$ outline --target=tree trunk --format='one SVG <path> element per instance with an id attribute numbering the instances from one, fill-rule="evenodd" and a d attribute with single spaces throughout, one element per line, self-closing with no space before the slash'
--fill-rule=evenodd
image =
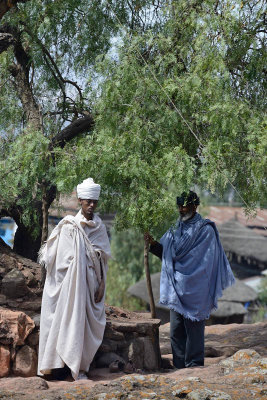
<path id="1" fill-rule="evenodd" d="M 42 227 L 41 246 L 42 246 L 47 239 L 48 235 L 48 206 L 46 197 L 44 194 L 42 204 L 43 226 Z M 46 270 L 45 265 L 41 265 L 41 287 L 44 287 L 44 285 L 46 277 Z"/>
<path id="2" fill-rule="evenodd" d="M 149 297 L 151 316 L 151 318 L 155 318 L 156 317 L 155 306 L 154 298 L 152 289 L 151 278 L 149 268 L 149 258 L 148 254 L 149 248 L 149 244 L 146 240 L 145 242 L 144 249 L 144 264 L 146 276 L 147 288 Z"/>
<path id="3" fill-rule="evenodd" d="M 48 210 L 56 196 L 56 187 L 51 185 L 48 189 L 48 184 L 43 182 L 42 193 L 42 201 L 33 201 L 31 205 L 32 216 L 38 216 L 38 220 L 36 222 L 36 218 L 31 218 L 32 223 L 28 226 L 25 226 L 21 220 L 21 216 L 24 210 L 15 206 L 5 211 L 3 215 L 7 215 L 14 219 L 18 227 L 15 236 L 13 250 L 20 255 L 35 261 L 37 260 L 39 251 L 41 246 L 47 238 L 48 234 Z M 32 235 L 33 229 L 40 227 L 37 237 L 33 238 Z"/>
<path id="4" fill-rule="evenodd" d="M 30 228 L 26 228 L 24 225 L 20 224 L 17 229 L 14 239 L 14 244 L 13 251 L 22 256 L 30 259 L 34 261 L 36 261 L 38 256 L 38 252 L 40 248 L 41 244 L 41 230 L 37 237 L 33 238 L 30 232 Z"/>
<path id="5" fill-rule="evenodd" d="M 42 191 L 42 221 L 43 219 L 42 231 L 41 244 L 42 246 L 47 239 L 48 235 L 48 210 L 49 208 L 47 198 L 47 192 L 46 194 L 47 188 L 46 186 L 43 182 Z"/>

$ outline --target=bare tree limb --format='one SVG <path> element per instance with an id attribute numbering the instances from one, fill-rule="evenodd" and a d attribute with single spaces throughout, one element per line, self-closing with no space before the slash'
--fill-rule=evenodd
<path id="1" fill-rule="evenodd" d="M 65 98 L 66 96 L 64 85 L 68 83 L 74 86 L 77 90 L 79 94 L 81 102 L 83 99 L 82 93 L 81 89 L 77 83 L 68 79 L 65 79 L 62 75 L 57 65 L 52 56 L 40 39 L 32 34 L 32 33 L 27 27 L 25 23 L 23 23 L 24 29 L 32 38 L 32 39 L 36 41 L 41 48 L 42 50 L 47 64 L 50 68 L 55 78 L 58 82 Z M 50 67 L 48 60 L 49 60 L 53 68 Z"/>
<path id="2" fill-rule="evenodd" d="M 12 34 L 8 33 L 2 33 L 1 31 L 0 36 L 0 53 L 1 53 L 7 50 L 10 46 L 14 44 L 14 39 Z"/>
<path id="3" fill-rule="evenodd" d="M 66 143 L 75 137 L 79 134 L 86 132 L 92 129 L 94 122 L 92 115 L 87 115 L 87 116 L 77 119 L 57 134 L 51 141 L 50 145 L 50 149 L 51 149 L 56 146 L 59 146 L 63 148 Z"/>

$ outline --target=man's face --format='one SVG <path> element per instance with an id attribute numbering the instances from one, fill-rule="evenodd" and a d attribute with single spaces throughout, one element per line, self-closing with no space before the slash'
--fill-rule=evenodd
<path id="1" fill-rule="evenodd" d="M 177 206 L 179 207 L 179 211 L 181 218 L 182 221 L 184 221 L 188 220 L 194 216 L 196 212 L 196 206 L 192 204 L 184 206 Z"/>
<path id="2" fill-rule="evenodd" d="M 80 204 L 82 209 L 82 213 L 85 217 L 86 219 L 90 220 L 93 218 L 93 214 L 97 206 L 98 200 L 86 199 L 79 199 Z"/>

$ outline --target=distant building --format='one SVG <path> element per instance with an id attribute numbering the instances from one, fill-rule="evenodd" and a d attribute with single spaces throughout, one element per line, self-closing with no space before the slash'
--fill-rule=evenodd
<path id="1" fill-rule="evenodd" d="M 217 226 L 221 225 L 234 218 L 242 225 L 250 229 L 255 233 L 265 236 L 267 236 L 267 209 L 262 209 L 256 208 L 256 216 L 252 218 L 248 218 L 244 211 L 245 210 L 241 207 L 217 206 L 210 206 L 206 208 L 207 213 L 206 218 L 208 218 L 215 222 Z"/>
<path id="2" fill-rule="evenodd" d="M 234 218 L 220 225 L 217 225 L 221 241 L 232 268 L 238 278 L 242 279 L 261 274 L 267 267 L 267 237 L 257 234 L 254 230 L 242 225 L 236 218 Z"/>

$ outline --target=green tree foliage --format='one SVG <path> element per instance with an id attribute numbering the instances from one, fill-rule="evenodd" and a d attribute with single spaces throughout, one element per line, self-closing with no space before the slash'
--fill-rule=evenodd
<path id="1" fill-rule="evenodd" d="M 100 181 L 106 193 L 103 207 L 117 209 L 117 226 L 121 228 L 133 227 L 143 231 L 152 227 L 156 229 L 174 213 L 174 193 L 186 190 L 194 184 L 222 193 L 231 180 L 242 197 L 243 204 L 252 207 L 263 202 L 266 192 L 266 185 L 263 179 L 266 166 L 266 142 L 264 114 L 264 1 L 226 1 L 174 0 L 166 2 L 142 0 L 117 1 L 61 0 L 52 1 L 31 0 L 11 3 L 16 5 L 2 16 L 0 27 L 0 117 L 1 128 L 0 179 L 0 216 L 11 215 L 19 225 L 14 248 L 21 253 L 26 249 L 35 247 L 31 257 L 35 258 L 41 239 L 41 231 L 46 232 L 47 209 L 58 193 L 71 190 L 77 182 L 90 174 Z M 29 240 L 18 246 L 22 236 Z"/>
<path id="2" fill-rule="evenodd" d="M 148 1 L 134 1 L 60 0 L 52 1 L 31 0 L 14 0 L 9 2 L 3 1 L 0 6 L 0 199 L 0 216 L 12 216 L 18 225 L 15 241 L 15 250 L 24 255 L 34 258 L 40 245 L 42 230 L 44 240 L 46 235 L 48 209 L 59 191 L 68 191 L 81 179 L 91 173 L 88 164 L 91 155 L 79 152 L 79 165 L 71 169 L 77 158 L 75 154 L 78 138 L 82 138 L 88 144 L 88 135 L 93 131 L 94 115 L 92 111 L 95 105 L 94 90 L 97 90 L 100 77 L 95 67 L 96 59 L 105 57 L 112 47 L 113 40 L 119 33 L 120 29 L 113 15 L 113 11 L 118 15 L 124 25 L 134 30 L 144 30 L 151 25 L 146 17 L 147 9 L 152 3 Z M 154 13 L 158 6 L 153 6 Z"/>
<path id="3" fill-rule="evenodd" d="M 194 183 L 222 194 L 231 181 L 246 207 L 251 210 L 257 204 L 263 204 L 266 193 L 266 182 L 264 178 L 266 170 L 266 121 L 264 113 L 264 8 L 263 1 L 193 1 L 171 1 L 163 10 L 164 20 L 159 28 L 137 34 L 127 31 L 117 51 L 117 57 L 107 57 L 99 66 L 99 73 L 104 77 L 100 100 L 97 104 L 98 115 L 95 130 L 96 134 L 94 148 L 96 164 L 95 174 L 106 186 L 109 198 L 118 212 L 117 223 L 120 228 L 133 226 L 142 230 L 160 226 L 165 218 L 174 212 L 174 193 L 189 189 Z"/>

